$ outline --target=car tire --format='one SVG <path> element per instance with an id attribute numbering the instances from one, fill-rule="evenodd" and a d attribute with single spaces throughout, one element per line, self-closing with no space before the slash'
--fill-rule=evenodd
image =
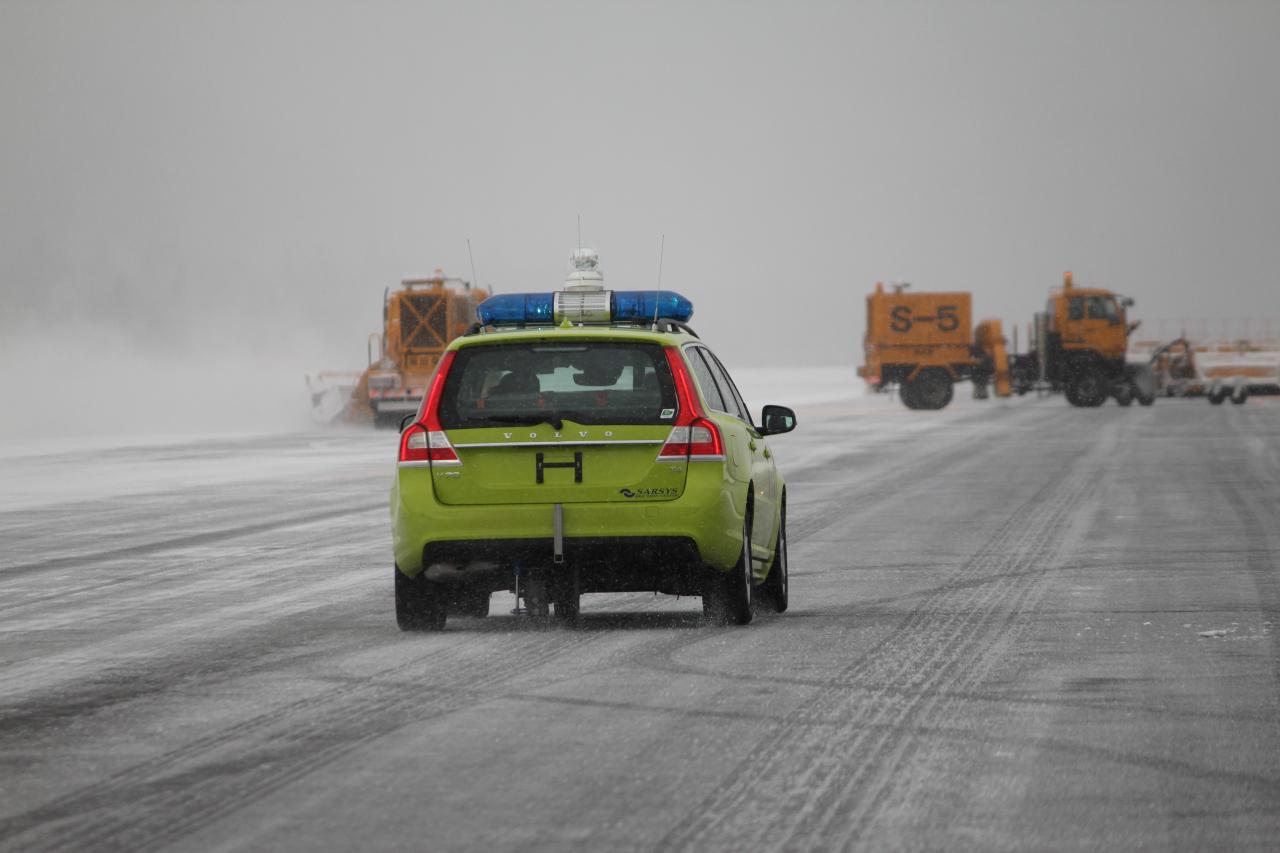
<path id="1" fill-rule="evenodd" d="M 746 625 L 752 620 L 751 597 L 752 578 L 751 573 L 750 540 L 751 520 L 749 514 L 744 524 L 742 548 L 738 562 L 728 572 L 721 572 L 713 569 L 709 571 L 704 590 L 704 610 L 715 622 L 725 625 Z"/>
<path id="2" fill-rule="evenodd" d="M 785 499 L 780 513 L 777 543 L 772 564 L 764 582 L 759 588 L 759 598 L 766 607 L 776 613 L 782 613 L 787 610 L 789 601 L 789 579 L 787 557 L 786 522 Z"/>
<path id="3" fill-rule="evenodd" d="M 447 617 L 447 599 L 442 589 L 430 582 L 421 574 L 414 578 L 406 577 L 396 565 L 394 569 L 395 581 L 395 600 L 397 624 L 402 631 L 439 631 L 444 629 Z"/>

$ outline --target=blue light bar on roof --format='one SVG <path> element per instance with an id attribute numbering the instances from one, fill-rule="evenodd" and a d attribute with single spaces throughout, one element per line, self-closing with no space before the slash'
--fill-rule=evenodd
<path id="1" fill-rule="evenodd" d="M 553 323 L 553 295 L 549 292 L 544 293 L 506 294 L 492 296 L 482 302 L 477 308 L 477 316 L 481 325 L 490 326 L 521 324 L 541 324 L 549 325 Z"/>
<path id="2" fill-rule="evenodd" d="M 677 292 L 665 290 L 617 291 L 610 293 L 610 314 L 613 322 L 642 322 L 656 317 L 687 323 L 693 313 L 693 306 L 690 300 Z M 477 307 L 477 316 L 481 324 L 487 326 L 520 325 L 553 325 L 555 321 L 554 312 L 554 295 L 549 292 L 541 293 L 503 294 L 490 297 Z"/>
<path id="3" fill-rule="evenodd" d="M 672 319 L 681 322 L 688 322 L 693 312 L 693 306 L 690 300 L 677 292 L 664 290 L 650 291 L 617 291 L 612 294 L 612 316 L 614 321 L 651 320 L 656 317 Z"/>

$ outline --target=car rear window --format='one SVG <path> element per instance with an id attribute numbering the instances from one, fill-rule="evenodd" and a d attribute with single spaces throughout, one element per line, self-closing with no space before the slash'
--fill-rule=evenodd
<path id="1" fill-rule="evenodd" d="M 443 429 L 534 423 L 556 418 L 582 424 L 672 424 L 677 412 L 677 398 L 666 356 L 661 345 L 638 342 L 598 342 L 561 343 L 547 342 L 474 346 L 459 349 L 445 383 L 438 411 Z"/>

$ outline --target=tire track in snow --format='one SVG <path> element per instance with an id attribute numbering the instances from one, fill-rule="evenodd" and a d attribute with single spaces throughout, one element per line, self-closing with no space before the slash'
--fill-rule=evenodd
<path id="1" fill-rule="evenodd" d="M 755 849 L 834 849 L 854 845 L 888 800 L 899 767 L 911 759 L 921 743 L 912 733 L 946 717 L 956 694 L 972 688 L 1003 655 L 1020 614 L 1033 606 L 1042 594 L 1051 558 L 1066 545 L 1065 531 L 1088 510 L 1087 499 L 1097 491 L 1115 435 L 1090 437 L 1083 455 L 1072 455 L 1035 495 L 1020 505 L 987 542 L 948 578 L 948 583 L 926 596 L 894 630 L 797 709 L 741 761 L 717 792 L 702 802 L 657 845 L 661 849 L 732 849 L 748 839 Z M 837 732 L 810 729 L 809 722 L 834 719 L 848 721 Z"/>
<path id="2" fill-rule="evenodd" d="M 454 643 L 429 655 L 433 665 L 445 659 L 445 668 L 426 672 L 431 684 L 414 677 L 413 669 L 422 665 L 421 656 L 356 683 L 342 684 L 321 694 L 283 705 L 170 750 L 32 810 L 0 820 L 0 848 L 26 851 L 80 849 L 152 850 L 164 846 L 300 778 L 371 741 L 418 722 L 465 709 L 488 700 L 511 679 L 607 637 L 609 632 L 550 631 L 531 635 L 538 639 L 515 646 L 497 638 L 503 655 L 482 655 L 479 662 L 461 653 L 477 651 Z M 637 600 L 629 609 L 645 611 L 661 607 L 662 598 Z M 692 639 L 682 634 L 666 640 L 671 643 L 688 643 Z"/>
<path id="3" fill-rule="evenodd" d="M 373 504 L 365 504 L 256 523 L 166 539 L 154 542 L 96 552 L 86 553 L 0 568 L 0 582 L 38 572 L 71 567 L 83 567 L 89 564 L 152 554 L 160 552 L 206 545 L 230 539 L 352 516 L 387 509 L 386 501 Z"/>
<path id="4" fill-rule="evenodd" d="M 1280 492 L 1275 481 L 1266 484 L 1259 475 L 1255 460 L 1244 457 L 1242 451 L 1226 456 L 1227 445 L 1218 442 L 1215 447 L 1220 464 L 1227 474 L 1217 482 L 1226 501 L 1231 506 L 1242 528 L 1246 547 L 1239 553 L 1244 559 L 1255 588 L 1264 618 L 1272 623 L 1271 641 L 1273 678 L 1280 683 L 1280 634 L 1275 629 L 1280 623 L 1280 567 L 1275 564 L 1273 555 L 1280 552 L 1280 518 L 1276 517 L 1277 502 L 1274 496 Z M 1256 428 L 1247 434 L 1240 429 L 1240 419 L 1232 419 L 1232 432 L 1240 439 L 1231 449 L 1237 450 L 1248 446 L 1248 437 L 1258 435 Z M 1269 529 L 1260 517 L 1269 507 L 1272 512 Z"/>
<path id="5" fill-rule="evenodd" d="M 914 449 L 912 442 L 916 435 L 910 434 L 889 444 L 860 450 L 838 456 L 818 466 L 801 468 L 800 472 L 856 469 L 863 458 L 880 467 L 845 483 L 835 492 L 824 499 L 821 510 L 789 514 L 789 534 L 793 542 L 798 542 L 807 536 L 827 528 L 834 520 L 847 517 L 862 505 L 879 500 L 878 495 L 891 485 L 895 490 L 907 490 L 922 481 L 937 477 L 940 469 L 973 456 L 975 436 L 966 429 L 976 422 L 989 429 L 988 424 L 980 419 L 984 413 L 975 413 L 952 422 L 937 423 L 937 430 L 956 433 L 945 445 L 922 454 Z M 1039 407 L 1018 409 L 1003 413 L 1017 420 L 1041 420 L 1054 417 L 1054 412 Z M 800 496 L 793 494 L 789 483 L 789 510 Z M 784 476 L 791 477 L 794 472 L 783 471 Z"/>

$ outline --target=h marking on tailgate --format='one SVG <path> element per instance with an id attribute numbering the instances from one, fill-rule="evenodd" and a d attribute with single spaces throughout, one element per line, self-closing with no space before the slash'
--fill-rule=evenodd
<path id="1" fill-rule="evenodd" d="M 583 475 L 582 452 L 578 451 L 574 453 L 574 462 L 545 462 L 543 452 L 536 453 L 536 484 L 544 484 L 544 469 L 553 468 L 573 468 L 575 473 L 574 483 L 582 483 Z"/>

